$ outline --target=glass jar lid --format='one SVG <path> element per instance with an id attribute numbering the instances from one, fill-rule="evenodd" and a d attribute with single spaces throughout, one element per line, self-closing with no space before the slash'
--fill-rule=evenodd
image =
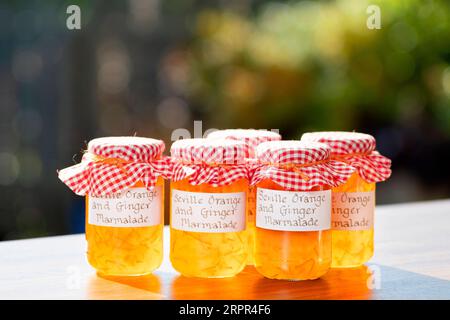
<path id="1" fill-rule="evenodd" d="M 260 144 L 256 149 L 256 155 L 258 162 L 270 164 L 295 164 L 302 165 L 319 162 L 327 161 L 330 157 L 330 148 L 325 144 L 313 142 L 308 142 L 296 140 L 287 141 L 265 142 Z"/>
<path id="2" fill-rule="evenodd" d="M 210 133 L 207 137 L 213 139 L 222 138 L 241 141 L 245 143 L 247 148 L 246 153 L 246 157 L 255 157 L 255 150 L 257 146 L 263 142 L 270 141 L 277 141 L 281 140 L 281 135 L 275 132 L 266 130 L 248 129 L 227 129 L 223 130 L 218 130 Z"/>
<path id="3" fill-rule="evenodd" d="M 173 143 L 171 149 L 171 154 L 172 160 L 186 163 L 199 164 L 241 164 L 245 162 L 246 156 L 246 147 L 244 142 L 225 139 L 208 139 L 196 138 L 194 139 L 185 139 L 179 140 Z"/>
<path id="4" fill-rule="evenodd" d="M 374 137 L 368 134 L 355 132 L 335 131 L 323 131 L 321 132 L 312 132 L 303 134 L 301 141 L 321 142 L 327 144 L 331 149 L 331 155 L 365 154 L 369 154 L 376 149 L 376 141 Z"/>
<path id="5" fill-rule="evenodd" d="M 105 158 L 117 158 L 133 162 L 150 162 L 160 158 L 165 148 L 164 141 L 156 139 L 132 136 L 117 136 L 115 137 L 104 137 L 91 140 L 88 144 L 88 152 L 93 155 Z"/>

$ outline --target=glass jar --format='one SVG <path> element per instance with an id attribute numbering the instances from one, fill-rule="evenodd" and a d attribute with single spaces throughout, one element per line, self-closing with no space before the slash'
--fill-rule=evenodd
<path id="1" fill-rule="evenodd" d="M 315 132 L 303 134 L 302 140 L 320 142 L 324 143 L 331 147 L 331 158 L 342 161 L 355 168 L 354 172 L 347 182 L 333 189 L 332 216 L 332 267 L 357 267 L 368 261 L 374 253 L 374 227 L 375 193 L 376 183 L 387 179 L 391 172 L 390 167 L 391 163 L 389 159 L 385 158 L 375 151 L 376 143 L 375 138 L 370 135 L 356 132 Z"/>
<path id="2" fill-rule="evenodd" d="M 356 267 L 361 265 L 368 261 L 373 255 L 374 251 L 374 233 L 373 222 L 375 199 L 375 183 L 368 183 L 355 172 L 349 179 L 347 183 L 333 189 L 332 222 L 333 233 L 332 260 L 332 267 Z M 355 219 L 357 215 L 360 222 L 356 227 L 357 220 Z"/>
<path id="3" fill-rule="evenodd" d="M 88 261 L 100 274 L 120 276 L 143 275 L 150 273 L 160 266 L 163 256 L 163 224 L 164 182 L 163 178 L 159 177 L 155 186 L 154 190 L 150 191 L 145 188 L 142 182 L 138 182 L 134 186 L 123 192 L 101 197 L 92 197 L 86 196 L 86 227 L 87 255 Z M 114 214 L 108 213 L 110 219 L 106 216 L 99 218 L 94 217 L 101 211 L 99 205 L 104 205 L 107 201 L 111 207 L 120 208 Z M 132 215 L 121 222 L 112 222 L 119 216 L 125 216 Z M 126 219 L 136 219 L 133 221 L 124 221 Z M 96 201 L 97 205 L 92 202 Z"/>
<path id="4" fill-rule="evenodd" d="M 247 258 L 246 216 L 246 195 L 248 188 L 247 172 L 244 163 L 244 146 L 242 142 L 218 139 L 186 139 L 175 142 L 171 149 L 172 161 L 183 169 L 185 174 L 173 177 L 171 184 L 171 237 L 170 259 L 174 268 L 184 276 L 208 278 L 220 278 L 233 276 L 240 272 L 245 266 Z"/>
<path id="5" fill-rule="evenodd" d="M 60 178 L 78 194 L 85 195 L 86 201 L 86 225 L 87 257 L 90 264 L 96 269 L 98 273 L 107 276 L 133 276 L 149 274 L 160 266 L 163 256 L 164 184 L 164 180 L 159 171 L 163 168 L 164 161 L 161 156 L 165 145 L 162 141 L 147 138 L 133 137 L 108 137 L 95 139 L 89 142 L 88 149 L 81 162 L 74 171 L 82 170 L 82 177 L 70 174 L 73 167 L 65 169 L 60 172 Z M 78 180 L 78 185 L 73 185 L 74 178 Z"/>
<path id="6" fill-rule="evenodd" d="M 282 141 L 261 143 L 257 148 L 257 159 L 261 166 L 256 171 L 252 184 L 256 184 L 257 191 L 256 202 L 255 266 L 258 272 L 270 279 L 297 280 L 305 280 L 318 278 L 325 274 L 331 265 L 331 187 L 337 185 L 352 172 L 348 169 L 344 170 L 335 167 L 335 163 L 329 160 L 329 147 L 319 143 L 306 143 L 298 141 Z"/>
<path id="7" fill-rule="evenodd" d="M 331 230 L 325 229 L 321 230 L 301 231 L 294 228 L 287 230 L 274 230 L 267 226 L 259 226 L 257 221 L 255 237 L 255 268 L 264 276 L 271 279 L 296 280 L 306 280 L 319 278 L 327 272 L 331 264 Z M 282 187 L 270 180 L 265 180 L 257 184 L 257 188 L 270 192 L 269 190 L 279 190 L 284 192 L 288 192 L 291 198 L 296 192 Z M 312 195 L 319 191 L 321 195 L 325 195 L 331 203 L 331 194 L 323 192 L 330 191 L 330 187 L 326 186 L 312 188 L 308 193 Z M 323 228 L 330 228 L 324 222 Z M 260 193 L 260 197 L 265 195 Z"/>
<path id="8" fill-rule="evenodd" d="M 241 141 L 245 143 L 246 149 L 246 157 L 248 166 L 250 171 L 252 170 L 253 161 L 255 158 L 255 149 L 260 143 L 268 141 L 277 141 L 281 140 L 281 135 L 273 131 L 250 129 L 228 129 L 224 130 L 220 130 L 214 131 L 208 134 L 207 138 L 212 139 L 227 139 Z M 248 258 L 247 265 L 254 265 L 254 253 L 255 222 L 256 200 L 256 188 L 252 186 L 249 186 L 247 197 L 247 223 L 248 251 Z"/>

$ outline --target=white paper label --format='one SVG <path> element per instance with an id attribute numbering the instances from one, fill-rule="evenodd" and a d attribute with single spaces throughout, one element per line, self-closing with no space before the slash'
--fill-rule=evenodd
<path id="1" fill-rule="evenodd" d="M 273 230 L 286 231 L 314 231 L 330 229 L 331 211 L 331 190 L 305 192 L 285 191 L 257 188 L 256 226 L 261 228 Z"/>
<path id="2" fill-rule="evenodd" d="M 333 200 L 332 211 L 332 229 L 337 230 L 365 230 L 373 228 L 373 220 L 375 204 L 375 191 L 371 191 L 369 192 L 334 192 L 332 196 Z"/>
<path id="3" fill-rule="evenodd" d="M 162 190 L 162 186 L 156 186 L 151 192 L 144 187 L 131 188 L 122 192 L 100 197 L 89 196 L 88 201 L 88 223 L 92 225 L 115 227 L 141 227 L 157 225 L 161 223 Z"/>
<path id="4" fill-rule="evenodd" d="M 195 232 L 222 233 L 220 232 L 236 232 L 245 230 L 246 216 L 246 192 L 228 193 L 211 193 L 189 192 L 172 189 L 171 204 L 171 224 L 172 228 L 179 230 Z"/>

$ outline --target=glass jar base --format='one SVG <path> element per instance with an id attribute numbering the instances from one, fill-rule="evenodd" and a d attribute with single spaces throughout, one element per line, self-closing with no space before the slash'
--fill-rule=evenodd
<path id="1" fill-rule="evenodd" d="M 235 274 L 231 275 L 217 276 L 207 276 L 191 275 L 181 274 L 180 272 L 181 276 L 188 278 L 203 279 L 222 279 L 231 278 L 233 277 L 237 275 Z"/>
<path id="2" fill-rule="evenodd" d="M 95 270 L 97 275 L 101 276 L 114 277 L 137 277 L 149 275 L 154 273 L 160 266 L 162 262 L 162 255 L 159 260 L 145 266 L 145 267 L 141 266 L 141 268 L 135 268 L 134 270 L 131 268 L 116 268 L 118 267 L 110 268 L 103 268 L 97 264 L 93 263 L 88 254 L 87 260 L 90 266 Z"/>
<path id="3" fill-rule="evenodd" d="M 303 273 L 303 276 L 299 274 L 286 273 L 282 274 L 274 275 L 270 276 L 259 267 L 256 267 L 256 269 L 263 277 L 267 279 L 274 280 L 291 281 L 293 282 L 308 281 L 320 279 L 322 277 L 329 271 L 329 264 L 325 272 L 323 270 L 320 272 L 313 273 L 308 275 L 308 274 Z"/>
<path id="4" fill-rule="evenodd" d="M 325 275 L 320 275 L 322 276 L 311 278 L 272 278 L 265 276 L 263 277 L 270 280 L 277 280 L 293 282 L 311 281 L 317 280 L 324 276 Z"/>
<path id="5" fill-rule="evenodd" d="M 364 262 L 362 263 L 357 264 L 341 265 L 331 265 L 331 268 L 336 269 L 345 269 L 358 268 L 364 265 L 366 263 Z"/>
<path id="6" fill-rule="evenodd" d="M 141 273 L 129 273 L 125 274 L 121 273 L 108 273 L 100 271 L 97 270 L 96 273 L 99 277 L 140 277 L 149 275 L 153 273 L 153 271 Z"/>
<path id="7" fill-rule="evenodd" d="M 245 263 L 242 263 L 241 268 L 237 270 L 235 268 L 234 272 L 230 273 L 224 273 L 216 272 L 212 274 L 211 273 L 209 274 L 205 272 L 191 272 L 185 273 L 187 272 L 181 272 L 182 268 L 178 268 L 178 265 L 171 260 L 172 265 L 175 270 L 181 275 L 184 277 L 188 278 L 205 279 L 215 279 L 230 278 L 235 276 L 241 272 L 245 267 Z"/>

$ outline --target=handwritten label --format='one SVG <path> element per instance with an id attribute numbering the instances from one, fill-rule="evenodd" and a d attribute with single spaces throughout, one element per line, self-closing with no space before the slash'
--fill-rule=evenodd
<path id="1" fill-rule="evenodd" d="M 173 189 L 171 200 L 171 224 L 172 228 L 179 230 L 195 232 L 222 233 L 220 232 L 236 232 L 245 230 L 245 223 L 246 217 L 245 213 L 246 197 L 246 192 L 228 193 L 211 193 L 189 192 Z"/>
<path id="2" fill-rule="evenodd" d="M 337 230 L 364 230 L 371 229 L 373 225 L 375 202 L 375 191 L 368 192 L 334 192 L 332 196 L 332 229 Z"/>
<path id="3" fill-rule="evenodd" d="M 331 211 L 331 190 L 305 192 L 283 191 L 260 188 L 257 189 L 256 227 L 273 230 L 286 231 L 314 231 L 330 229 Z"/>
<path id="4" fill-rule="evenodd" d="M 145 188 L 131 188 L 122 192 L 100 197 L 89 196 L 88 201 L 88 223 L 92 225 L 114 227 L 141 227 L 159 225 L 162 221 L 161 217 L 162 199 L 162 186 L 156 186 L 151 192 Z"/>

